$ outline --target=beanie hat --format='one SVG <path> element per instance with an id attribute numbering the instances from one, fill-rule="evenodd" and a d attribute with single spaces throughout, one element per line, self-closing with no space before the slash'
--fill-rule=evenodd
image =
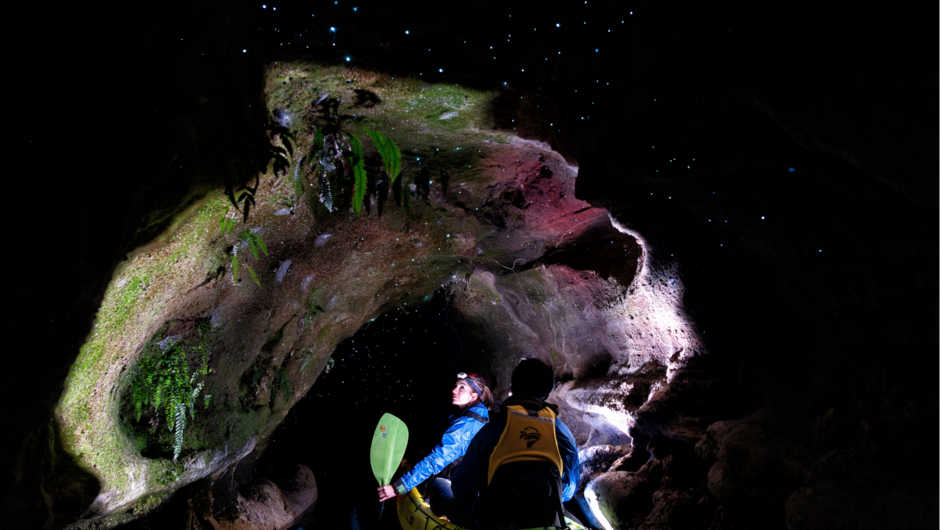
<path id="1" fill-rule="evenodd" d="M 552 369 L 540 360 L 536 359 L 525 359 L 517 365 L 512 374 L 511 381 L 511 388 L 514 396 L 528 396 L 546 399 L 554 386 L 554 374 Z"/>

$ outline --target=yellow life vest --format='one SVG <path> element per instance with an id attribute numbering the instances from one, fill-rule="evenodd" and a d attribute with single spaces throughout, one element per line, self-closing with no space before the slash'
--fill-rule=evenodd
<path id="1" fill-rule="evenodd" d="M 563 470 L 563 464 L 556 437 L 554 412 L 547 407 L 535 412 L 518 405 L 507 406 L 506 425 L 502 434 L 490 457 L 487 484 L 491 482 L 497 468 L 504 464 L 521 461 L 547 461 L 556 465 L 560 477 Z"/>

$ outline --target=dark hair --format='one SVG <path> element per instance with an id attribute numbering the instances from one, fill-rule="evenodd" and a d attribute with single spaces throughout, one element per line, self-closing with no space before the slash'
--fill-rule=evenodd
<path id="1" fill-rule="evenodd" d="M 477 375 L 468 375 L 467 379 L 471 380 L 481 391 L 478 395 L 477 402 L 482 402 L 488 409 L 492 409 L 496 406 L 491 392 L 483 378 Z"/>
<path id="2" fill-rule="evenodd" d="M 525 359 L 517 365 L 512 374 L 511 383 L 511 388 L 514 396 L 528 396 L 546 399 L 554 386 L 554 374 L 552 369 L 543 362 L 537 359 Z"/>

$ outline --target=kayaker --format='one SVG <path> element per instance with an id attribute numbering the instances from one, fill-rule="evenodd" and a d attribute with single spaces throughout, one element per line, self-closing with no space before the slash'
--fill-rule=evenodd
<path id="1" fill-rule="evenodd" d="M 524 359 L 512 372 L 511 393 L 500 409 L 472 440 L 461 464 L 453 473 L 454 514 L 459 518 L 471 518 L 478 529 L 487 530 L 499 528 L 564 527 L 564 516 L 575 519 L 565 511 L 562 502 L 572 499 L 579 483 L 580 473 L 577 445 L 569 429 L 557 416 L 557 406 L 545 402 L 554 385 L 553 370 L 538 359 Z"/>
<path id="2" fill-rule="evenodd" d="M 464 454 L 471 440 L 489 420 L 489 407 L 493 406 L 492 394 L 482 378 L 476 374 L 460 373 L 452 393 L 452 403 L 460 408 L 460 412 L 450 417 L 451 423 L 437 446 L 411 469 L 390 484 L 378 488 L 379 502 L 399 495 L 404 495 L 433 475 L 437 475 L 449 465 L 458 461 Z M 450 480 L 437 476 L 428 488 L 428 497 L 433 501 L 435 511 L 440 514 L 447 514 L 447 510 L 453 499 Z"/>

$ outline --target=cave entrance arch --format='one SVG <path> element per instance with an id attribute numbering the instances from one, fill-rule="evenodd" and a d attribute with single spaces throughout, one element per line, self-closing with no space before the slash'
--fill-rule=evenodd
<path id="1" fill-rule="evenodd" d="M 606 214 L 595 219 L 585 229 L 534 260 L 496 271 L 477 270 L 438 289 L 422 307 L 399 307 L 372 320 L 336 347 L 326 368 L 304 399 L 294 406 L 260 463 L 275 467 L 277 460 L 294 459 L 311 467 L 323 487 L 318 518 L 342 525 L 373 507 L 374 490 L 367 455 L 371 432 L 380 414 L 390 411 L 405 420 L 412 433 L 407 459 L 414 461 L 436 443 L 453 408 L 448 395 L 458 370 L 488 373 L 498 400 L 506 397 L 510 371 L 522 357 L 538 357 L 554 366 L 559 383 L 552 395 L 581 447 L 604 462 L 625 456 L 632 447 L 631 416 L 668 378 L 667 363 L 654 351 L 671 347 L 663 337 L 672 330 L 656 328 L 670 322 L 661 313 L 679 314 L 666 294 L 677 287 L 678 279 L 665 277 L 669 267 L 660 267 L 650 282 L 642 240 L 616 226 Z"/>

